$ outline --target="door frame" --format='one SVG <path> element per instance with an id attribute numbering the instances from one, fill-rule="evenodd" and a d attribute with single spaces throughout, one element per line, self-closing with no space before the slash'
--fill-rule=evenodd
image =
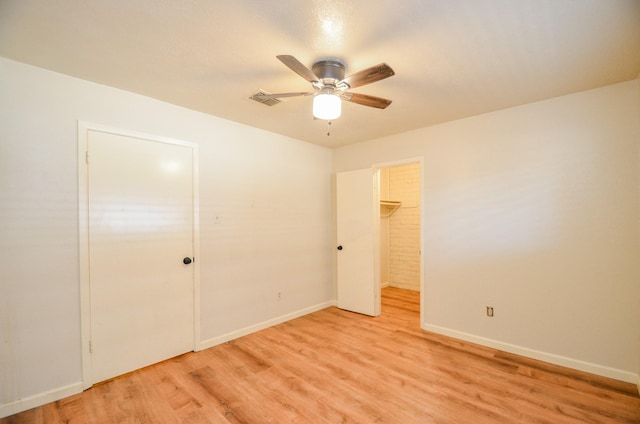
<path id="1" fill-rule="evenodd" d="M 374 193 L 374 204 L 379 205 L 380 201 L 380 185 L 379 181 L 380 169 L 418 163 L 420 167 L 420 230 L 419 238 L 420 255 L 420 327 L 424 330 L 425 316 L 425 308 L 426 290 L 424 274 L 424 255 L 425 251 L 423 231 L 424 232 L 425 213 L 424 202 L 425 198 L 424 181 L 424 157 L 418 157 L 408 158 L 395 161 L 372 164 L 371 168 L 378 183 Z M 380 244 L 380 234 L 381 236 L 379 206 L 377 208 L 374 235 L 376 245 L 374 249 L 376 253 L 376 272 L 380 272 L 379 268 L 381 247 Z M 377 291 L 381 290 L 380 283 Z"/>
<path id="2" fill-rule="evenodd" d="M 89 208 L 88 185 L 88 131 L 100 132 L 150 141 L 190 147 L 193 153 L 193 252 L 194 258 L 200 258 L 199 249 L 199 196 L 198 145 L 190 142 L 132 131 L 120 129 L 82 121 L 78 121 L 78 195 L 79 231 L 79 267 L 80 301 L 81 339 L 82 374 L 82 386 L 84 391 L 92 386 L 91 339 L 91 309 L 89 261 Z M 200 273 L 199 260 L 193 260 L 193 350 L 197 350 L 198 342 L 200 338 Z"/>

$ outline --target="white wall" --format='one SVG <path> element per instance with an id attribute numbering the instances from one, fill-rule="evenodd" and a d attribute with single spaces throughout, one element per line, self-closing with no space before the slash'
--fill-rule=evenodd
<path id="1" fill-rule="evenodd" d="M 423 202 L 425 265 L 424 328 L 635 383 L 639 371 L 640 335 L 639 164 L 640 124 L 638 81 L 632 81 L 387 137 L 334 150 L 334 172 L 363 168 L 379 163 L 424 156 Z M 494 306 L 495 318 L 486 317 L 485 306 Z"/>
<path id="2" fill-rule="evenodd" d="M 81 387 L 80 315 L 78 241 L 77 120 L 198 143 L 200 156 L 200 191 L 201 347 L 207 346 L 315 308 L 327 306 L 333 301 L 331 215 L 331 154 L 330 150 L 139 96 L 0 58 L 0 269 L 0 417 L 79 391 Z"/>
<path id="3" fill-rule="evenodd" d="M 637 90 L 638 102 L 640 105 L 640 76 L 639 74 L 638 79 Z M 640 371 L 638 373 L 638 378 L 637 383 L 638 391 L 640 394 Z M 638 369 L 640 370 L 640 349 L 638 352 Z M 640 199 L 640 181 L 639 179 L 638 190 L 638 195 Z M 638 118 L 640 121 L 640 108 L 637 109 Z M 640 148 L 638 148 L 638 159 L 640 163 Z M 640 327 L 638 330 L 638 339 L 640 342 Z M 639 215 L 638 219 L 639 225 L 640 223 L 640 217 Z"/>

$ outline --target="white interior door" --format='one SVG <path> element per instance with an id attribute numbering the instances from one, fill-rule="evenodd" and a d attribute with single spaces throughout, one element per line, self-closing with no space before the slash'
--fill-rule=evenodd
<path id="1" fill-rule="evenodd" d="M 149 140 L 90 130 L 87 137 L 88 159 L 88 194 L 91 378 L 93 384 L 192 350 L 194 346 L 194 265 L 182 263 L 194 257 L 194 196 L 193 147 Z"/>
<path id="2" fill-rule="evenodd" d="M 360 170 L 336 173 L 337 240 L 337 288 L 338 308 L 373 316 L 380 315 L 380 294 L 378 276 L 376 269 L 376 210 L 374 202 L 376 186 L 372 169 Z"/>

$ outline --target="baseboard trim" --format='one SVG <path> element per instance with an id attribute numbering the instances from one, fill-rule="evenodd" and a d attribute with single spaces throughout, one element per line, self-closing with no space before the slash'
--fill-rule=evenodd
<path id="1" fill-rule="evenodd" d="M 213 347 L 226 342 L 276 325 L 323 309 L 332 306 L 336 306 L 337 302 L 335 300 L 322 303 L 287 314 L 250 326 L 209 339 L 201 341 L 196 351 L 198 351 Z"/>
<path id="2" fill-rule="evenodd" d="M 21 399 L 5 404 L 0 405 L 0 418 L 3 418 L 12 415 L 52 402 L 56 401 L 69 396 L 77 394 L 83 391 L 83 387 L 82 382 L 78 382 L 66 386 L 41 393 Z"/>
<path id="3" fill-rule="evenodd" d="M 418 286 L 408 284 L 396 283 L 390 283 L 389 285 L 390 287 L 402 289 L 414 291 L 420 291 L 420 287 Z"/>
<path id="4" fill-rule="evenodd" d="M 630 383 L 637 384 L 640 392 L 640 383 L 638 375 L 630 372 L 575 359 L 511 344 L 439 326 L 423 323 L 421 329 L 450 337 L 478 344 L 503 351 L 554 364 L 622 381 Z"/>

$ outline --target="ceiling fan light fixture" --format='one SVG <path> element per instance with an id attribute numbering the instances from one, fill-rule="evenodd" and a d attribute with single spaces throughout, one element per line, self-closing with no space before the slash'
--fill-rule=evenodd
<path id="1" fill-rule="evenodd" d="M 394 70 L 385 63 L 381 63 L 345 77 L 345 65 L 340 60 L 334 59 L 321 60 L 314 63 L 311 70 L 294 57 L 290 55 L 278 55 L 277 58 L 287 67 L 311 84 L 315 91 L 309 92 L 300 92 L 254 95 L 254 100 L 261 101 L 289 97 L 313 95 L 313 116 L 317 119 L 331 121 L 340 117 L 342 100 L 361 105 L 380 109 L 384 109 L 391 104 L 391 100 L 359 93 L 351 93 L 347 90 L 376 82 L 394 75 Z"/>
<path id="2" fill-rule="evenodd" d="M 327 120 L 334 120 L 341 116 L 341 100 L 339 96 L 334 93 L 332 89 L 324 89 L 314 96 L 313 103 L 313 116 L 318 119 Z"/>

